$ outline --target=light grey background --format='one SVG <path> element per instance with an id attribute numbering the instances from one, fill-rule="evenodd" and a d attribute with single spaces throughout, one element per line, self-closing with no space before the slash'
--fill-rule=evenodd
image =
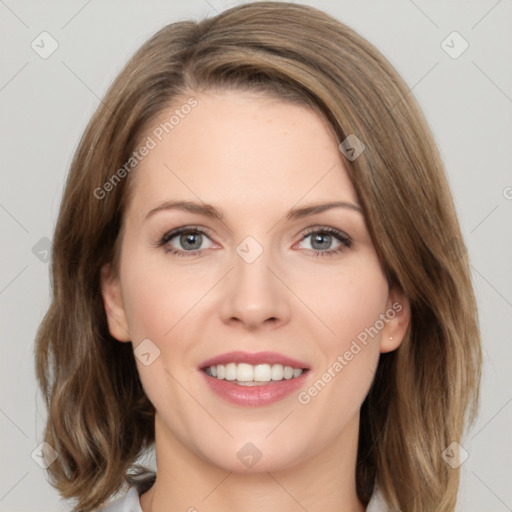
<path id="1" fill-rule="evenodd" d="M 167 1 L 28 1 L 0 0 L 2 64 L 0 72 L 0 127 L 1 161 L 0 213 L 2 253 L 0 272 L 1 330 L 0 473 L 0 511 L 33 511 L 68 510 L 31 456 L 41 441 L 45 412 L 35 383 L 33 356 L 34 334 L 49 302 L 48 264 L 43 261 L 58 211 L 65 175 L 83 129 L 107 88 L 126 60 L 150 35 L 167 23 L 219 12 L 236 3 L 221 0 Z M 470 457 L 463 463 L 459 510 L 467 512 L 503 512 L 512 510 L 512 440 L 510 434 L 512 422 L 512 269 L 512 0 L 434 1 L 421 0 L 353 1 L 310 0 L 303 2 L 328 11 L 374 43 L 400 72 L 422 105 L 444 159 L 470 256 L 480 310 L 485 359 L 480 416 L 474 428 L 470 430 L 463 444 Z M 455 30 L 469 43 L 469 48 L 456 59 L 448 55 L 440 44 Z M 56 51 L 45 60 L 30 47 L 33 40 L 42 47 L 40 34 L 47 30 L 59 45 Z M 445 44 L 460 50 L 461 41 L 452 37 Z"/>

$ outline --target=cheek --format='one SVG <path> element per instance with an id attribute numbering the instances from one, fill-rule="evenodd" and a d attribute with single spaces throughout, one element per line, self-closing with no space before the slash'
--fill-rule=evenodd
<path id="1" fill-rule="evenodd" d="M 389 291 L 387 282 L 375 256 L 369 254 L 360 256 L 349 261 L 342 271 L 333 272 L 332 268 L 326 269 L 295 281 L 302 284 L 296 286 L 297 295 L 301 297 L 317 318 L 318 332 L 323 331 L 323 335 L 319 339 L 327 341 L 326 346 L 331 347 L 335 346 L 337 350 L 342 349 L 360 334 L 375 324 L 379 317 L 385 310 Z"/>
<path id="2" fill-rule="evenodd" d="M 385 324 L 382 320 L 382 315 L 386 310 L 389 289 L 386 279 L 380 270 L 375 267 L 368 267 L 365 273 L 359 276 L 355 276 L 354 282 L 349 283 L 341 300 L 342 305 L 335 328 L 340 334 L 337 338 L 335 359 L 336 365 L 334 369 L 339 371 L 340 378 L 335 392 L 347 398 L 346 389 L 354 390 L 353 397 L 347 396 L 358 408 L 366 394 L 373 378 L 378 362 L 380 354 L 380 342 L 382 329 Z"/>
<path id="3" fill-rule="evenodd" d="M 146 274 L 138 279 L 136 274 L 132 274 L 127 283 L 126 290 L 129 297 L 125 304 L 130 332 L 135 343 L 140 339 L 149 338 L 154 341 L 162 338 L 165 334 L 173 325 L 172 316 L 173 306 L 171 298 L 172 294 L 163 294 L 161 289 L 157 287 L 151 286 L 151 278 Z"/>
<path id="4" fill-rule="evenodd" d="M 207 289 L 208 281 L 202 287 L 199 280 L 195 284 L 190 282 L 182 272 L 162 263 L 162 258 L 137 251 L 136 247 L 125 260 L 121 272 L 125 305 L 129 327 L 135 349 L 142 340 L 149 339 L 157 347 L 149 346 L 150 358 L 156 357 L 147 367 L 140 359 L 136 361 L 142 385 L 148 397 L 159 411 L 184 410 L 190 398 L 182 389 L 177 380 L 176 365 L 187 359 L 190 348 L 188 336 L 180 336 L 184 327 L 188 326 L 190 311 L 194 312 L 194 306 Z M 175 423 L 182 420 L 176 419 Z"/>
<path id="5" fill-rule="evenodd" d="M 306 285 L 309 290 L 308 304 L 323 322 L 317 322 L 315 327 L 318 352 L 322 354 L 312 385 L 306 392 L 303 403 L 311 399 L 320 410 L 327 409 L 335 404 L 341 412 L 356 413 L 369 389 L 379 360 L 381 331 L 383 326 L 381 316 L 386 310 L 389 290 L 387 281 L 376 258 L 372 254 L 353 261 L 354 264 L 341 272 L 315 276 L 315 284 L 309 280 Z"/>
<path id="6" fill-rule="evenodd" d="M 130 331 L 134 340 L 142 338 L 154 339 L 157 344 L 165 339 L 176 325 L 191 311 L 211 285 L 211 277 L 197 275 L 191 280 L 186 278 L 183 272 L 158 263 L 158 258 L 142 260 L 138 259 L 136 252 L 126 264 L 121 277 L 123 284 L 123 292 Z"/>

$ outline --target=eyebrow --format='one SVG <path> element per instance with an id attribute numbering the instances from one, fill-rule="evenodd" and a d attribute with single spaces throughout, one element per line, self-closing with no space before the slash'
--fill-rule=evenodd
<path id="1" fill-rule="evenodd" d="M 205 203 L 198 203 L 190 201 L 166 201 L 153 209 L 146 214 L 145 219 L 146 220 L 160 211 L 176 210 L 180 210 L 203 215 L 207 217 L 220 220 L 224 220 L 224 216 L 222 212 L 212 205 Z M 295 220 L 318 214 L 333 208 L 344 208 L 356 211 L 362 213 L 361 207 L 353 203 L 342 201 L 334 201 L 336 202 L 321 203 L 299 208 L 291 209 L 286 213 L 286 220 Z"/>

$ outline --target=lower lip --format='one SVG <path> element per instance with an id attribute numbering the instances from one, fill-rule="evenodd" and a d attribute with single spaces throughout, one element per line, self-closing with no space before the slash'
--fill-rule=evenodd
<path id="1" fill-rule="evenodd" d="M 234 383 L 234 381 L 222 380 L 212 377 L 201 371 L 207 383 L 212 391 L 225 400 L 236 405 L 258 407 L 274 403 L 287 397 L 303 385 L 309 371 L 305 371 L 298 377 L 286 380 L 276 381 L 269 384 L 252 386 L 245 386 Z"/>

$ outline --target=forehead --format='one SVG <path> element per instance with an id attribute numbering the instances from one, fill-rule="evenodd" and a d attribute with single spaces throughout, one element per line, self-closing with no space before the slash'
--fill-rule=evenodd
<path id="1" fill-rule="evenodd" d="M 132 204 L 136 211 L 146 211 L 159 202 L 177 199 L 186 199 L 224 205 L 223 209 L 236 208 L 238 213 L 252 215 L 263 210 L 276 212 L 287 209 L 303 199 L 307 202 L 318 200 L 344 200 L 357 202 L 356 195 L 345 168 L 336 137 L 328 123 L 309 108 L 246 92 L 223 91 L 193 95 L 197 103 L 191 108 L 183 108 L 187 100 L 178 101 L 158 118 L 144 138 L 152 147 L 141 161 L 132 177 Z"/>

